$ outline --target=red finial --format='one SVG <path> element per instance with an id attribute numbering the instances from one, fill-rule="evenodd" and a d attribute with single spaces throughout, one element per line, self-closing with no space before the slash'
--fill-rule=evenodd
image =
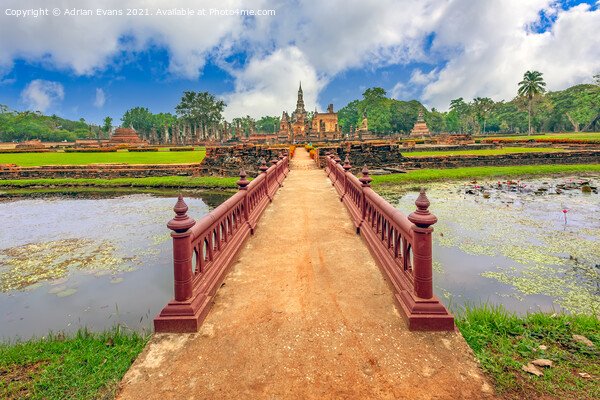
<path id="1" fill-rule="evenodd" d="M 358 180 L 362 183 L 362 187 L 370 187 L 370 183 L 372 180 L 372 179 L 369 175 L 369 171 L 366 165 L 365 163 L 362 171 L 363 176 Z"/>
<path id="2" fill-rule="evenodd" d="M 239 186 L 239 190 L 247 190 L 247 188 L 246 186 L 250 183 L 246 178 L 247 175 L 244 169 L 245 168 L 241 168 L 240 173 L 240 177 L 241 179 L 236 182 L 238 185 Z"/>
<path id="3" fill-rule="evenodd" d="M 348 158 L 347 155 L 344 163 L 343 168 L 347 173 L 351 168 L 351 166 Z"/>
<path id="4" fill-rule="evenodd" d="M 425 193 L 425 189 L 421 189 L 420 193 L 418 197 L 415 202 L 416 207 L 417 205 L 417 210 L 409 215 L 408 218 L 410 221 L 419 227 L 426 228 L 436 223 L 438 218 L 433 214 L 429 212 L 428 207 L 431 205 Z"/>
<path id="5" fill-rule="evenodd" d="M 270 162 L 274 165 L 277 164 L 279 160 L 277 159 L 279 158 L 275 158 Z"/>
<path id="6" fill-rule="evenodd" d="M 266 160 L 263 158 L 261 161 L 261 167 L 260 165 L 259 170 L 263 173 L 267 173 L 265 172 L 269 169 L 268 168 L 266 165 Z"/>
<path id="7" fill-rule="evenodd" d="M 195 224 L 195 220 L 185 214 L 188 210 L 188 205 L 184 202 L 181 192 L 178 197 L 178 201 L 174 207 L 174 209 L 176 216 L 167 223 L 167 227 L 177 233 L 182 233 L 186 231 L 190 228 Z"/>
<path id="8" fill-rule="evenodd" d="M 341 160 L 337 154 L 334 159 L 334 160 L 337 164 L 341 163 Z"/>

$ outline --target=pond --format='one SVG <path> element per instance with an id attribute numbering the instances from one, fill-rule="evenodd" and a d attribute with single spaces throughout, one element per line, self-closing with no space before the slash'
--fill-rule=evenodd
<path id="1" fill-rule="evenodd" d="M 433 235 L 434 292 L 451 310 L 470 303 L 490 302 L 503 304 L 507 309 L 520 313 L 531 311 L 560 311 L 579 313 L 600 313 L 600 198 L 597 187 L 598 176 L 590 177 L 546 178 L 524 181 L 469 182 L 424 184 L 431 203 L 430 209 L 438 218 Z M 417 195 L 415 186 L 408 193 L 393 196 L 396 207 L 405 213 L 413 212 Z"/>
<path id="2" fill-rule="evenodd" d="M 152 320 L 173 296 L 172 243 L 166 224 L 174 215 L 173 209 L 177 194 L 132 194 L 106 198 L 105 192 L 100 197 L 89 194 L 83 198 L 58 196 L 18 200 L 5 200 L 0 203 L 0 219 L 3 225 L 0 234 L 0 339 L 27 338 L 46 335 L 49 331 L 75 331 L 83 326 L 93 330 L 107 329 L 118 323 L 123 327 L 139 331 L 152 329 Z M 190 209 L 187 214 L 197 220 L 208 213 L 209 209 L 223 202 L 230 194 L 186 193 L 184 198 Z"/>

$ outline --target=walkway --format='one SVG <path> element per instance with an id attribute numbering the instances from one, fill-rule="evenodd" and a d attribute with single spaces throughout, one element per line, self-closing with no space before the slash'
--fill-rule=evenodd
<path id="1" fill-rule="evenodd" d="M 263 216 L 215 298 L 215 304 L 198 334 L 155 334 L 125 377 L 119 399 L 368 399 L 489 399 L 492 389 L 482 376 L 467 345 L 458 332 L 433 333 L 409 332 L 395 307 L 393 296 L 360 236 L 356 234 L 349 215 L 323 171 L 318 169 L 303 148 L 298 148 L 288 177 Z"/>

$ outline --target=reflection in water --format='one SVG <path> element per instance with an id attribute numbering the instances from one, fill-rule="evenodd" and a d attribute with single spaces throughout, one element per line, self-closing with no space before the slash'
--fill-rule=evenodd
<path id="1" fill-rule="evenodd" d="M 166 223 L 173 217 L 174 196 L 159 197 L 148 194 L 136 194 L 113 198 L 71 199 L 55 196 L 37 199 L 0 202 L 0 220 L 4 221 L 0 235 L 0 338 L 42 336 L 52 331 L 71 331 L 86 326 L 92 330 L 104 329 L 118 323 L 131 329 L 151 329 L 153 319 L 173 295 L 172 246 Z M 209 212 L 208 202 L 213 208 L 229 196 L 214 194 L 209 201 L 192 197 L 188 193 L 185 200 L 189 207 L 188 215 L 197 220 Z"/>
<path id="2" fill-rule="evenodd" d="M 450 307 L 460 307 L 465 302 L 491 301 L 504 304 L 506 308 L 518 311 L 563 309 L 567 311 L 589 313 L 600 310 L 600 197 L 597 193 L 578 190 L 564 190 L 559 194 L 550 194 L 546 191 L 537 191 L 539 187 L 556 187 L 563 184 L 564 179 L 544 179 L 520 183 L 536 190 L 507 190 L 506 185 L 485 185 L 486 190 L 472 190 L 474 183 L 446 183 L 426 184 L 428 196 L 431 202 L 430 210 L 437 216 L 439 222 L 435 225 L 433 257 L 436 264 L 434 281 L 436 294 Z M 397 207 L 406 214 L 415 210 L 414 202 L 418 193 L 410 192 L 397 201 Z M 566 220 L 563 209 L 569 213 Z"/>

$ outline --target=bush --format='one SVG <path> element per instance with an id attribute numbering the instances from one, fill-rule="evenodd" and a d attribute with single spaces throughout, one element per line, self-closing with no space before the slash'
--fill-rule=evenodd
<path id="1" fill-rule="evenodd" d="M 51 150 L 45 149 L 0 149 L 0 153 L 44 153 L 51 152 Z"/>
<path id="2" fill-rule="evenodd" d="M 194 151 L 194 147 L 177 147 L 173 148 L 173 147 L 168 150 L 170 151 Z"/>
<path id="3" fill-rule="evenodd" d="M 130 148 L 129 147 L 128 152 L 157 152 L 158 150 L 158 148 Z"/>
<path id="4" fill-rule="evenodd" d="M 117 148 L 112 147 L 114 148 L 96 148 L 76 149 L 64 149 L 65 153 L 100 153 L 113 152 L 117 152 Z"/>

